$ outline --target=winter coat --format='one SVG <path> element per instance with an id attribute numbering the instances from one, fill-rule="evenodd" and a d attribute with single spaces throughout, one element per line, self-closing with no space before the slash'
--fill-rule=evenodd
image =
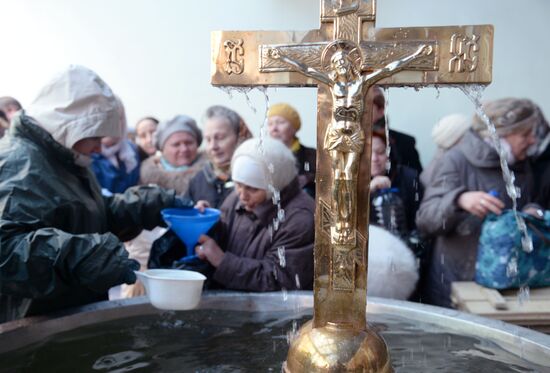
<path id="1" fill-rule="evenodd" d="M 281 206 L 284 211 L 284 219 L 275 231 L 272 224 L 277 215 L 277 206 L 269 199 L 259 206 L 252 212 L 247 212 L 242 206 L 236 193 L 231 193 L 222 206 L 219 246 L 225 251 L 224 258 L 214 273 L 213 279 L 226 288 L 236 290 L 259 291 L 274 291 L 283 289 L 312 289 L 313 279 L 314 208 L 314 200 L 300 188 L 296 177 L 281 193 Z"/>
<path id="2" fill-rule="evenodd" d="M 214 171 L 212 164 L 209 161 L 190 181 L 188 190 L 185 196 L 194 201 L 205 200 L 209 202 L 211 207 L 214 208 L 219 209 L 227 197 L 234 190 L 234 184 L 230 179 L 225 181 L 218 178 Z"/>
<path id="3" fill-rule="evenodd" d="M 457 145 L 444 154 L 433 174 L 431 182 L 427 187 L 417 215 L 417 227 L 424 234 L 435 237 L 435 245 L 430 266 L 429 303 L 450 307 L 450 286 L 452 281 L 470 281 L 474 279 L 476 258 L 482 220 L 459 208 L 456 201 L 462 192 L 496 190 L 507 208 L 511 208 L 513 202 L 507 195 L 497 152 L 473 131 L 469 129 Z M 532 201 L 533 177 L 530 165 L 526 160 L 510 167 L 516 178 L 515 185 L 521 189 L 521 196 L 518 200 L 518 209 Z"/>
<path id="4" fill-rule="evenodd" d="M 166 171 L 161 164 L 160 160 L 160 156 L 151 156 L 142 163 L 140 171 L 140 184 L 144 185 L 151 184 L 155 184 L 168 189 L 174 189 L 178 195 L 185 194 L 188 189 L 190 180 L 200 171 L 207 161 L 207 157 L 202 153 L 198 153 L 197 157 L 190 167 L 184 171 L 176 171 L 174 172 Z"/>
<path id="5" fill-rule="evenodd" d="M 301 144 L 298 150 L 293 153 L 296 159 L 296 165 L 298 170 L 300 185 L 310 196 L 315 197 L 315 185 L 316 163 L 316 150 L 312 148 L 306 147 Z"/>
<path id="6" fill-rule="evenodd" d="M 0 140 L 0 322 L 17 318 L 49 312 L 105 299 L 108 288 L 121 283 L 121 274 L 128 269 L 123 267 L 126 254 L 121 241 L 135 237 L 143 228 L 152 228 L 160 224 L 160 210 L 173 204 L 174 192 L 166 192 L 153 187 L 131 188 L 123 195 L 116 195 L 106 198 L 101 195 L 100 188 L 91 171 L 74 163 L 74 153 L 57 142 L 30 117 L 23 115 L 15 118 L 10 129 L 10 135 Z"/>
<path id="7" fill-rule="evenodd" d="M 416 141 L 414 137 L 404 133 L 391 129 L 389 131 L 390 143 L 392 152 L 395 152 L 395 156 L 397 163 L 414 169 L 420 174 L 423 170 L 418 151 L 416 148 Z"/>
<path id="8" fill-rule="evenodd" d="M 139 178 L 139 158 L 136 146 L 128 141 L 128 143 L 135 152 L 135 158 L 138 166 L 128 173 L 124 162 L 119 162 L 119 167 L 117 167 L 110 162 L 108 158 L 98 153 L 92 155 L 93 158 L 92 169 L 101 187 L 106 189 L 112 193 L 122 193 L 130 187 L 137 185 Z"/>
<path id="9" fill-rule="evenodd" d="M 422 172 L 420 175 L 420 181 L 423 187 L 427 187 L 431 182 L 435 170 L 439 168 L 439 163 L 444 154 L 447 150 L 442 148 L 438 148 L 432 159 L 426 168 Z"/>

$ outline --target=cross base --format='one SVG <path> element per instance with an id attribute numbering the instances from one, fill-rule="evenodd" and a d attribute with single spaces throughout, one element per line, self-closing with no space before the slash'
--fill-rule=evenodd
<path id="1" fill-rule="evenodd" d="M 284 373 L 305 372 L 361 372 L 384 373 L 393 373 L 387 345 L 379 335 L 370 329 L 358 330 L 347 324 L 328 323 L 325 327 L 313 328 L 311 320 L 303 326 L 295 340 L 291 344 L 288 356 L 282 368 Z"/>

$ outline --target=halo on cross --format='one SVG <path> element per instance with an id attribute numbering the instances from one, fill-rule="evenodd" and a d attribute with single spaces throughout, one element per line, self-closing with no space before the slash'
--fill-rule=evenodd
<path id="1" fill-rule="evenodd" d="M 326 46 L 323 51 L 321 57 L 322 69 L 325 71 L 331 71 L 331 60 L 334 55 L 339 52 L 344 53 L 356 71 L 359 73 L 361 72 L 361 68 L 363 61 L 363 57 L 362 52 L 360 47 L 357 43 L 347 40 L 335 40 Z"/>

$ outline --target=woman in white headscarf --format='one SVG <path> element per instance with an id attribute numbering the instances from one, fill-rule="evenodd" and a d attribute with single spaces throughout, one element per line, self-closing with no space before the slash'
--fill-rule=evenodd
<path id="1" fill-rule="evenodd" d="M 21 112 L 13 120 L 9 135 L 0 140 L 0 322 L 44 313 L 106 299 L 108 288 L 119 284 L 136 282 L 134 271 L 139 268 L 138 263 L 130 259 L 121 241 L 133 238 L 144 228 L 151 228 L 161 223 L 160 210 L 177 204 L 173 193 L 151 187 L 131 188 L 124 194 L 102 197 L 99 185 L 89 167 L 92 161 L 91 154 L 100 151 L 102 137 L 119 135 L 119 114 L 116 100 L 110 88 L 91 70 L 78 66 L 72 66 L 53 79 L 44 87 L 26 112 Z"/>
<path id="2" fill-rule="evenodd" d="M 233 155 L 231 163 L 231 174 L 236 185 L 233 193 L 228 196 L 221 207 L 222 214 L 218 232 L 219 238 L 215 240 L 207 235 L 202 235 L 199 239 L 200 245 L 197 250 L 197 255 L 215 268 L 212 278 L 216 283 L 228 289 L 251 291 L 263 291 L 311 289 L 313 284 L 314 201 L 299 185 L 294 155 L 282 142 L 271 138 L 247 140 L 240 145 Z M 279 211 L 278 207 L 284 211 L 284 215 Z"/>

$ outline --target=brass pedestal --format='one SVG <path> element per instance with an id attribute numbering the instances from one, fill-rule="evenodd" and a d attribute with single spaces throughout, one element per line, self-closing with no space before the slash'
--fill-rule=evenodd
<path id="1" fill-rule="evenodd" d="M 312 320 L 301 328 L 298 335 L 291 345 L 287 359 L 283 366 L 283 371 L 287 373 L 308 372 L 348 372 L 389 373 L 393 372 L 387 347 L 384 341 L 378 334 L 371 330 L 356 330 L 350 325 L 334 324 L 330 323 L 323 327 L 317 328 L 312 328 Z"/>

